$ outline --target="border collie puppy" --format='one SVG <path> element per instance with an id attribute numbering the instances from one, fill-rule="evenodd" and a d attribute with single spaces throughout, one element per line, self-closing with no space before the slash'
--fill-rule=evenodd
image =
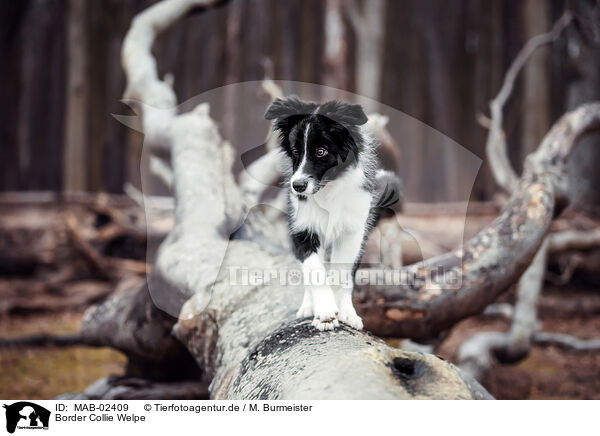
<path id="1" fill-rule="evenodd" d="M 377 143 L 362 126 L 368 120 L 361 106 L 333 100 L 323 104 L 302 101 L 296 95 L 283 99 L 276 99 L 265 112 L 265 119 L 274 120 L 274 128 L 279 132 L 285 170 L 284 174 L 288 190 L 289 226 L 295 255 L 302 265 L 305 288 L 303 302 L 297 313 L 298 318 L 314 316 L 313 326 L 320 330 L 331 330 L 342 322 L 360 330 L 364 325 L 353 307 L 352 296 L 355 273 L 360 263 L 366 241 L 381 211 L 399 200 L 400 180 L 392 173 L 377 169 L 375 150 Z M 331 267 L 338 273 L 335 292 L 323 279 L 328 275 L 324 264 L 329 254 Z"/>

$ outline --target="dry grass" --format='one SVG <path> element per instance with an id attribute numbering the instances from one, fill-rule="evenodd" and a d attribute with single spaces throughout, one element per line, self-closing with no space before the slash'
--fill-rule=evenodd
<path id="1" fill-rule="evenodd" d="M 123 372 L 125 357 L 120 353 L 107 348 L 72 347 L 61 349 L 49 347 L 33 349 L 8 349 L 0 350 L 0 398 L 9 399 L 48 399 L 65 392 L 82 390 L 99 378 L 112 374 L 119 374 Z M 69 333 L 77 331 L 81 320 L 81 314 L 63 314 L 54 316 L 15 318 L 0 321 L 0 336 L 13 336 L 29 334 L 34 332 Z"/>

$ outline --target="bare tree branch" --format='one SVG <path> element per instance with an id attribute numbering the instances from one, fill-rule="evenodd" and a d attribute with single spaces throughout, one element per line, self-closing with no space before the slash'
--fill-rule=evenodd
<path id="1" fill-rule="evenodd" d="M 42 334 L 34 334 L 30 335 L 17 337 L 0 337 L 0 349 L 5 348 L 16 348 L 25 347 L 29 348 L 34 347 L 45 347 L 49 346 L 56 347 L 66 347 L 83 345 L 86 346 L 90 345 L 94 346 L 94 344 L 88 344 L 84 338 L 80 334 L 64 335 Z"/>
<path id="2" fill-rule="evenodd" d="M 350 21 L 352 25 L 357 31 L 361 29 L 364 25 L 364 19 L 360 10 L 360 7 L 357 0 L 346 0 L 344 3 L 346 12 Z"/>
<path id="3" fill-rule="evenodd" d="M 61 400 L 69 399 L 76 400 L 112 399 L 113 400 L 160 400 L 177 399 L 181 400 L 204 399 L 208 399 L 208 387 L 206 383 L 193 380 L 188 380 L 172 382 L 154 382 L 144 379 L 132 377 L 126 377 L 110 376 L 98 380 L 81 393 L 69 393 L 63 394 L 55 398 Z"/>
<path id="4" fill-rule="evenodd" d="M 265 91 L 270 98 L 271 100 L 275 100 L 277 98 L 282 98 L 283 96 L 283 92 L 281 88 L 270 78 L 265 78 L 262 83 L 262 87 L 264 91 Z"/>
<path id="5" fill-rule="evenodd" d="M 592 229 L 594 230 L 586 231 L 567 230 L 554 233 L 549 236 L 549 251 L 553 253 L 561 252 L 571 250 L 586 250 L 600 247 L 600 229 Z"/>
<path id="6" fill-rule="evenodd" d="M 531 347 L 533 335 L 536 329 L 537 317 L 537 301 L 541 292 L 546 265 L 545 259 L 548 252 L 563 250 L 573 246 L 594 246 L 594 232 L 585 236 L 592 236 L 588 244 L 583 234 L 569 231 L 550 235 L 545 239 L 532 263 L 520 279 L 517 290 L 517 301 L 510 331 L 505 334 L 498 332 L 488 332 L 477 334 L 462 345 L 458 354 L 459 364 L 473 376 L 480 380 L 486 374 L 493 362 L 492 353 L 502 362 L 516 362 L 527 356 Z M 489 131 L 486 149 L 492 171 L 497 183 L 507 192 L 511 192 L 517 187 L 518 179 L 508 159 L 505 134 L 502 128 L 502 109 L 511 94 L 516 77 L 527 60 L 538 47 L 556 40 L 562 31 L 572 21 L 572 15 L 566 11 L 549 32 L 530 39 L 517 56 L 506 73 L 504 83 L 498 95 L 490 104 L 492 120 L 481 119 L 482 124 L 489 123 Z M 555 141 L 554 147 L 558 147 L 556 138 L 547 135 L 537 153 L 538 157 L 543 149 L 550 150 L 549 143 Z M 564 178 L 555 188 L 561 191 L 564 197 L 569 178 Z M 573 141 L 560 144 L 566 152 L 570 152 Z M 529 158 L 526 164 L 531 164 L 535 159 Z"/>
<path id="7" fill-rule="evenodd" d="M 555 41 L 564 29 L 572 20 L 571 12 L 565 12 L 561 18 L 557 21 L 550 32 L 538 35 L 530 39 L 521 50 L 506 73 L 502 87 L 497 96 L 490 102 L 491 120 L 489 120 L 489 131 L 486 146 L 486 154 L 494 177 L 499 186 L 509 193 L 513 192 L 516 186 L 518 178 L 508 158 L 505 133 L 502 127 L 503 121 L 503 108 L 511 94 L 518 74 L 535 50 L 541 46 Z"/>
<path id="8" fill-rule="evenodd" d="M 588 352 L 586 351 L 600 351 L 600 339 L 582 340 L 566 334 L 545 332 L 537 332 L 533 334 L 533 342 L 541 346 L 556 346 L 567 350 Z"/>
<path id="9" fill-rule="evenodd" d="M 598 229 L 590 232 L 565 231 L 553 234 L 547 237 L 532 262 L 519 281 L 517 289 L 517 301 L 514 311 L 504 309 L 502 315 L 512 320 L 511 327 L 508 333 L 492 332 L 485 332 L 476 334 L 461 345 L 457 358 L 459 366 L 476 379 L 481 380 L 485 377 L 496 359 L 502 363 L 512 363 L 520 361 L 528 355 L 533 343 L 540 345 L 554 345 L 564 348 L 580 351 L 600 350 L 600 340 L 580 340 L 569 335 L 538 332 L 537 311 L 537 304 L 542 288 L 546 266 L 546 253 L 551 252 L 562 251 L 573 248 L 577 249 L 594 247 L 598 246 Z"/>
<path id="10" fill-rule="evenodd" d="M 530 352 L 532 334 L 537 328 L 537 300 L 541 290 L 546 263 L 546 255 L 548 247 L 548 243 L 546 238 L 533 260 L 519 281 L 517 293 L 517 302 L 512 319 L 511 329 L 506 333 L 496 332 L 485 332 L 476 334 L 462 344 L 458 352 L 457 360 L 460 367 L 476 379 L 482 380 L 494 362 L 493 355 L 502 362 L 514 362 L 520 360 Z"/>
<path id="11" fill-rule="evenodd" d="M 364 286 L 362 295 L 358 298 L 366 328 L 383 336 L 394 337 L 427 338 L 469 316 L 481 312 L 521 276 L 535 255 L 548 233 L 553 216 L 558 215 L 568 203 L 568 178 L 566 162 L 579 138 L 588 131 L 600 127 L 600 103 L 588 103 L 566 114 L 555 124 L 545 137 L 537 151 L 527 157 L 524 173 L 499 217 L 482 230 L 459 250 L 403 268 L 403 272 L 416 278 L 407 286 Z M 460 280 L 458 284 L 446 283 L 456 278 Z"/>
<path id="12" fill-rule="evenodd" d="M 514 308 L 512 304 L 506 303 L 494 303 L 487 306 L 482 315 L 493 317 L 499 317 L 504 318 L 510 320 L 514 315 Z"/>
<path id="13" fill-rule="evenodd" d="M 461 367 L 477 379 L 481 379 L 492 364 L 491 351 L 502 361 L 513 362 L 527 355 L 531 345 L 531 337 L 535 329 L 536 305 L 542 283 L 546 252 L 549 243 L 546 239 L 528 270 L 520 281 L 513 325 L 508 335 L 498 332 L 487 332 L 476 335 L 461 346 L 458 359 Z M 581 136 L 592 128 L 597 128 L 600 121 L 600 104 L 585 105 L 566 115 L 556 123 L 544 139 L 538 150 L 527 158 L 524 172 L 535 171 L 544 171 L 554 179 L 552 187 L 556 194 L 556 207 L 565 207 L 567 200 L 568 178 L 565 173 L 566 169 L 566 159 Z M 541 169 L 548 164 L 546 171 Z"/>

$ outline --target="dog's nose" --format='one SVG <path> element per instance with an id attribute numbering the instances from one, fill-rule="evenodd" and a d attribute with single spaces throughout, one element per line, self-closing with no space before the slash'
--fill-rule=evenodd
<path id="1" fill-rule="evenodd" d="M 300 193 L 304 192 L 306 189 L 308 185 L 308 182 L 305 180 L 300 180 L 298 181 L 294 181 L 292 184 L 293 189 L 297 192 Z"/>

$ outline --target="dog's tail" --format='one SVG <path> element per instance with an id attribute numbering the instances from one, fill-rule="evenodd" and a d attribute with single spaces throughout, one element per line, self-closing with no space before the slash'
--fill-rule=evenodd
<path id="1" fill-rule="evenodd" d="M 377 220 L 381 217 L 388 217 L 393 215 L 402 211 L 403 202 L 402 193 L 402 183 L 399 177 L 391 171 L 383 170 L 379 169 L 376 173 L 375 179 L 376 199 L 373 209 L 375 209 Z"/>

